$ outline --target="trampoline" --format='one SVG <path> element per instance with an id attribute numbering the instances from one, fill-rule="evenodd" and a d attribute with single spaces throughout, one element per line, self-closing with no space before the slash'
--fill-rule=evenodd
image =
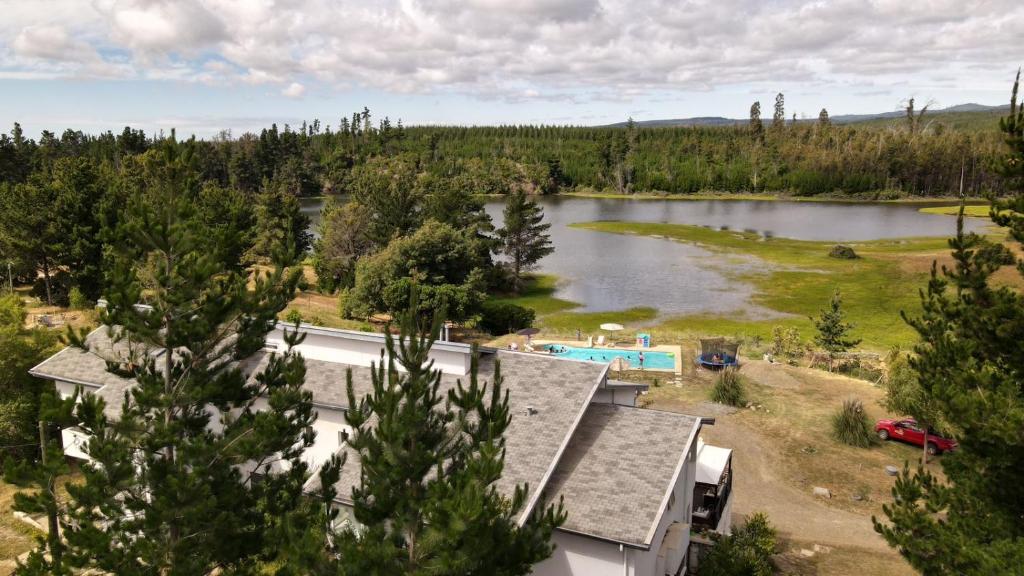
<path id="1" fill-rule="evenodd" d="M 697 358 L 697 364 L 702 367 L 712 369 L 719 369 L 729 367 L 736 367 L 738 363 L 737 355 L 739 343 L 727 341 L 725 338 L 700 339 L 701 351 Z"/>

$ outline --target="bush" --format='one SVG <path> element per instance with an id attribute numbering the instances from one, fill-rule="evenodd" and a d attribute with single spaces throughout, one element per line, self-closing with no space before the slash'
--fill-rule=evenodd
<path id="1" fill-rule="evenodd" d="M 772 336 L 769 351 L 773 356 L 788 358 L 792 358 L 802 355 L 804 347 L 797 329 L 792 327 L 786 328 L 777 325 L 772 328 Z"/>
<path id="2" fill-rule="evenodd" d="M 286 313 L 285 319 L 288 323 L 293 324 L 299 323 L 303 322 L 303 317 L 299 310 L 295 309 L 291 309 Z"/>
<path id="3" fill-rule="evenodd" d="M 482 309 L 479 327 L 494 335 L 499 335 L 508 333 L 532 326 L 535 319 L 535 311 L 509 302 L 487 301 L 482 305 Z"/>
<path id="4" fill-rule="evenodd" d="M 736 407 L 743 407 L 746 403 L 746 398 L 744 386 L 741 378 L 736 369 L 732 368 L 725 368 L 719 374 L 711 393 L 711 397 L 712 401 L 723 404 Z"/>
<path id="5" fill-rule="evenodd" d="M 743 525 L 735 528 L 731 535 L 722 535 L 712 534 L 715 544 L 704 558 L 700 560 L 698 571 L 699 576 L 769 576 L 775 572 L 771 557 L 775 553 L 777 545 L 777 534 L 764 513 L 757 513 L 747 518 Z"/>
<path id="6" fill-rule="evenodd" d="M 842 259 L 858 259 L 859 257 L 853 249 L 852 247 L 841 245 L 836 245 L 831 248 L 828 255 L 831 257 Z"/>
<path id="7" fill-rule="evenodd" d="M 872 425 L 868 418 L 861 401 L 854 399 L 844 400 L 842 407 L 832 416 L 832 429 L 834 438 L 843 444 L 863 448 L 872 446 L 876 441 Z"/>
<path id="8" fill-rule="evenodd" d="M 71 309 L 78 310 L 85 310 L 91 307 L 91 303 L 84 295 L 77 286 L 71 288 L 68 294 L 69 306 Z"/>

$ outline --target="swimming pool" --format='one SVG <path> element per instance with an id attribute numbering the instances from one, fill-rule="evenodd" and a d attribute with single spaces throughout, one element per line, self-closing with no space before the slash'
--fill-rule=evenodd
<path id="1" fill-rule="evenodd" d="M 619 357 L 623 358 L 628 362 L 631 369 L 640 369 L 640 364 L 638 355 L 639 351 L 631 350 L 620 350 L 605 348 L 580 348 L 555 344 L 546 344 L 541 348 L 551 351 L 553 355 L 565 358 L 606 363 L 610 362 Z M 643 367 L 649 369 L 675 370 L 675 354 L 669 352 L 645 351 Z"/>

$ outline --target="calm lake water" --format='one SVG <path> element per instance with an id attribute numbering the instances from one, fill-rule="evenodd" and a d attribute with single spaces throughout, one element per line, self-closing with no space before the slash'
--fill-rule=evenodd
<path id="1" fill-rule="evenodd" d="M 611 234 L 568 228 L 571 223 L 599 220 L 614 220 L 702 225 L 714 228 L 753 232 L 763 235 L 807 240 L 848 241 L 927 236 L 951 236 L 955 231 L 955 217 L 923 214 L 913 205 L 721 200 L 700 201 L 605 199 L 562 197 L 540 197 L 556 250 L 540 263 L 540 271 L 557 275 L 561 280 L 556 296 L 584 304 L 578 311 L 611 311 L 643 306 L 657 308 L 662 315 L 739 313 L 763 317 L 773 313 L 750 304 L 751 286 L 734 279 L 737 274 L 766 268 L 763 262 L 752 258 L 728 258 L 698 247 L 662 239 Z M 485 205 L 496 226 L 501 226 L 503 202 L 497 199 Z M 308 200 L 303 208 L 314 220 L 318 218 L 320 202 Z M 986 219 L 968 219 L 968 229 L 982 229 L 987 223 Z"/>

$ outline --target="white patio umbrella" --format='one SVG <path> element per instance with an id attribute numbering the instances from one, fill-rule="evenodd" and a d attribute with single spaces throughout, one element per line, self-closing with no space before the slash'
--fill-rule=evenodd
<path id="1" fill-rule="evenodd" d="M 624 329 L 623 325 L 615 323 L 605 323 L 600 325 L 600 329 L 612 332 L 616 331 L 620 331 Z"/>

